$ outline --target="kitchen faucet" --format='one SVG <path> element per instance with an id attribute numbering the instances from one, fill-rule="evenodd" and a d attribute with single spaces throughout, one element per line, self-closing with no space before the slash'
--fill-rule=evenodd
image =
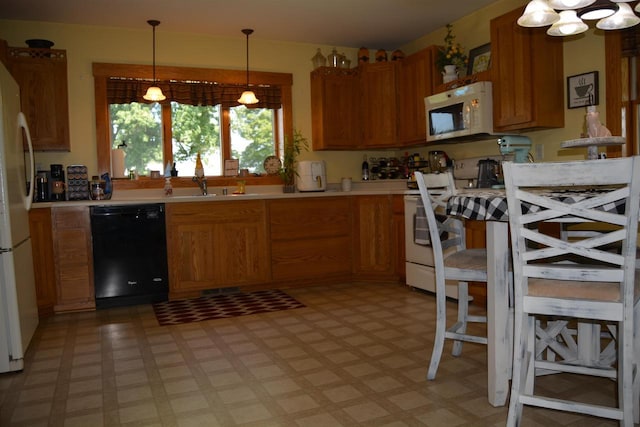
<path id="1" fill-rule="evenodd" d="M 202 195 L 205 196 L 208 194 L 207 187 L 207 181 L 205 176 L 200 177 L 196 175 L 192 179 L 193 182 L 197 183 L 202 192 Z"/>

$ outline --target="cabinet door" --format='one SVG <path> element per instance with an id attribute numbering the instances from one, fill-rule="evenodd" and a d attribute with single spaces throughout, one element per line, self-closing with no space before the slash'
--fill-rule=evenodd
<path id="1" fill-rule="evenodd" d="M 56 277 L 54 261 L 52 254 L 54 253 L 51 212 L 51 208 L 30 209 L 29 216 L 30 233 L 32 237 L 32 251 L 38 311 L 40 318 L 53 314 L 56 301 Z"/>
<path id="2" fill-rule="evenodd" d="M 269 258 L 265 210 L 263 201 L 233 201 L 235 202 L 189 203 L 166 204 L 167 237 L 170 285 L 170 296 L 174 298 L 190 294 L 194 295 L 206 289 L 240 286 L 267 282 L 269 278 Z"/>
<path id="3" fill-rule="evenodd" d="M 367 148 L 392 147 L 396 146 L 396 72 L 397 62 L 381 62 L 380 63 L 364 64 L 360 66 L 361 107 L 362 117 L 363 146 Z"/>
<path id="4" fill-rule="evenodd" d="M 393 239 L 395 234 L 392 223 L 392 217 L 391 196 L 354 196 L 354 273 L 362 277 L 371 278 L 388 278 L 394 275 L 396 265 L 394 252 L 396 248 Z"/>
<path id="5" fill-rule="evenodd" d="M 491 20 L 491 34 L 494 116 L 494 131 L 521 130 L 539 128 L 564 127 L 563 55 L 561 38 L 546 36 L 545 29 L 520 27 L 516 22 L 524 8 L 520 8 Z"/>
<path id="6" fill-rule="evenodd" d="M 325 67 L 321 67 L 311 73 L 312 128 L 312 142 L 314 150 L 339 150 L 356 148 L 361 142 L 359 107 L 359 91 L 357 70 L 348 70 Z"/>
<path id="7" fill-rule="evenodd" d="M 434 85 L 433 76 L 434 72 L 433 59 L 433 53 L 437 48 L 431 47 L 408 56 L 399 62 L 397 72 L 397 143 L 401 146 L 407 146 L 426 143 L 426 122 L 424 98 L 432 94 Z"/>
<path id="8" fill-rule="evenodd" d="M 57 302 L 54 308 L 56 312 L 64 311 L 94 309 L 95 307 L 92 245 L 89 209 L 86 205 L 78 207 L 56 207 L 52 208 L 53 234 L 53 248 L 56 276 Z"/>
<path id="9" fill-rule="evenodd" d="M 217 270 L 217 280 L 219 284 L 227 286 L 238 286 L 248 284 L 263 283 L 269 281 L 269 256 L 264 203 L 260 202 L 260 209 L 250 208 L 243 214 L 226 223 L 216 225 L 215 230 L 216 241 L 224 246 L 217 248 L 216 257 L 219 262 Z"/>
<path id="10" fill-rule="evenodd" d="M 9 48 L 9 70 L 20 86 L 21 100 L 21 108 L 27 118 L 34 150 L 39 151 L 70 151 L 69 133 L 66 51 L 62 50 L 15 48 Z"/>
<path id="11" fill-rule="evenodd" d="M 351 278 L 351 218 L 349 197 L 323 198 L 315 199 L 300 199 L 274 200 L 269 203 L 271 246 L 272 279 L 276 281 L 288 280 L 294 281 L 321 279 L 325 280 L 329 277 Z"/>

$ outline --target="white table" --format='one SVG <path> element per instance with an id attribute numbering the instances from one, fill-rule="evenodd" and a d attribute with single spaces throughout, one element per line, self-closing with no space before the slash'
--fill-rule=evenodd
<path id="1" fill-rule="evenodd" d="M 508 269 L 509 252 L 508 237 L 508 221 L 506 199 L 504 190 L 479 189 L 464 189 L 449 199 L 447 210 L 448 214 L 465 218 L 486 221 L 487 269 L 487 333 L 488 343 L 487 348 L 488 370 L 488 400 L 494 406 L 502 406 L 506 404 L 509 393 L 509 381 L 511 376 L 513 315 L 509 308 Z"/>

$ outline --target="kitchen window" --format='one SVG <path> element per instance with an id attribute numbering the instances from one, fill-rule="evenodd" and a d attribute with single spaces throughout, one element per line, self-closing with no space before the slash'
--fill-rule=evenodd
<path id="1" fill-rule="evenodd" d="M 141 102 L 141 94 L 149 84 L 150 67 L 119 64 L 94 64 L 98 166 L 101 174 L 110 171 L 111 149 L 126 140 L 133 141 L 134 134 L 141 142 L 137 149 L 147 151 L 144 155 L 133 150 L 129 167 L 143 170 L 152 168 L 163 171 L 167 162 L 176 162 L 180 177 L 191 178 L 197 153 L 201 152 L 207 176 L 223 176 L 224 159 L 240 158 L 240 167 L 262 173 L 262 162 L 268 155 L 280 152 L 284 136 L 292 134 L 291 103 L 292 74 L 251 72 L 252 87 L 261 101 L 256 108 L 248 108 L 236 102 L 238 90 L 244 90 L 245 73 L 240 71 L 174 67 L 156 67 L 158 83 L 168 99 L 161 104 Z M 134 124 L 125 118 L 130 111 L 145 113 Z M 188 121 L 194 123 L 192 127 L 183 125 Z"/>
<path id="2" fill-rule="evenodd" d="M 264 159 L 268 156 L 279 153 L 278 130 L 274 125 L 278 112 L 268 108 L 247 108 L 243 106 L 223 108 L 219 105 L 213 106 L 198 106 L 181 104 L 176 101 L 166 105 L 133 102 L 128 104 L 110 104 L 111 149 L 123 147 L 126 153 L 125 162 L 125 173 L 133 171 L 143 175 L 152 170 L 163 171 L 167 162 L 175 164 L 176 169 L 184 174 L 193 169 L 198 155 L 200 153 L 206 175 L 215 176 L 223 175 L 224 153 L 231 153 L 231 158 L 239 159 L 239 168 L 258 173 L 262 172 Z M 222 125 L 231 129 L 228 144 L 224 144 L 221 132 Z M 171 129 L 171 137 L 164 138 L 162 132 L 163 128 Z M 163 152 L 170 152 L 173 158 L 163 158 Z M 166 108 L 170 110 L 170 114 L 166 115 L 161 112 Z M 164 125 L 163 120 L 171 121 Z"/>

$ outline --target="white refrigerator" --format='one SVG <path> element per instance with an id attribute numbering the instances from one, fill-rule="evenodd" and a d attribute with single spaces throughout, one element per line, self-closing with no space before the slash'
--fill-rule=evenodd
<path id="1" fill-rule="evenodd" d="M 34 167 L 33 153 L 29 131 L 25 117 L 21 112 L 19 87 L 6 68 L 0 62 L 0 372 L 18 371 L 24 368 L 24 354 L 32 338 L 38 324 L 38 315 L 28 214 L 33 199 Z M 29 152 L 25 153 L 23 141 L 27 142 Z"/>

